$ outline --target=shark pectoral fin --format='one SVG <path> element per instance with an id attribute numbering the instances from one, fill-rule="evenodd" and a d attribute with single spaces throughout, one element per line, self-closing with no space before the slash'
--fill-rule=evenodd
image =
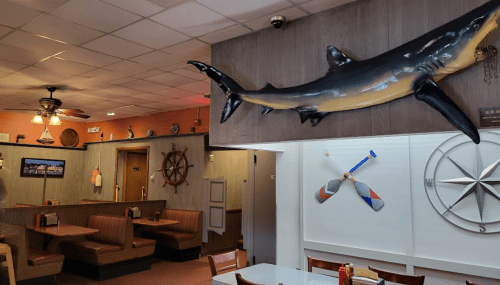
<path id="1" fill-rule="evenodd" d="M 332 46 L 328 46 L 327 49 L 327 60 L 330 66 L 328 72 L 332 72 L 336 70 L 341 66 L 351 62 L 352 62 L 356 61 L 354 60 L 343 53 L 343 52 L 336 48 Z"/>
<path id="2" fill-rule="evenodd" d="M 265 115 L 273 111 L 274 109 L 269 107 L 265 107 L 264 105 L 264 108 L 262 112 L 260 113 L 264 115 Z"/>
<path id="3" fill-rule="evenodd" d="M 314 115 L 309 118 L 311 122 L 313 127 L 314 127 L 319 124 L 322 119 L 330 114 L 329 112 L 316 112 Z"/>
<path id="4" fill-rule="evenodd" d="M 479 144 L 480 140 L 479 133 L 474 125 L 467 116 L 441 89 L 432 78 L 428 76 L 417 81 L 414 86 L 415 95 L 417 99 L 426 103 L 438 111 L 454 126 L 472 139 L 473 143 Z"/>

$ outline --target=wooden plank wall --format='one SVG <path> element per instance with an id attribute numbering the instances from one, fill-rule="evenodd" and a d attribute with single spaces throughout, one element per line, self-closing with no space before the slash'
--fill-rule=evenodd
<path id="1" fill-rule="evenodd" d="M 238 244 L 236 243 L 241 236 L 241 228 L 242 208 L 236 208 L 234 209 L 228 209 L 226 212 L 226 231 L 221 235 L 211 231 L 208 232 L 208 243 L 204 243 L 202 247 L 202 255 L 207 255 L 219 253 L 228 251 L 236 249 Z"/>
<path id="2" fill-rule="evenodd" d="M 254 90 L 262 88 L 267 81 L 277 87 L 288 87 L 306 83 L 322 76 L 327 72 L 326 48 L 329 44 L 335 46 L 357 60 L 368 59 L 399 46 L 484 4 L 487 0 L 361 0 L 297 20 L 280 30 L 270 28 L 213 45 L 212 50 L 212 65 L 233 78 L 245 89 Z M 287 110 L 276 110 L 265 116 L 260 114 L 262 107 L 244 102 L 227 122 L 220 124 L 220 118 L 225 102 L 225 96 L 213 80 L 211 90 L 210 145 L 223 145 L 247 143 L 384 135 L 446 131 L 455 130 L 441 115 L 424 103 L 416 100 L 412 95 L 381 105 L 357 110 L 338 112 L 327 117 L 314 129 L 309 122 L 301 124 L 298 113 Z M 484 72 L 482 64 L 477 64 L 464 71 L 450 76 L 438 83 L 444 90 L 469 116 L 479 128 L 479 107 L 500 106 L 500 99 L 497 95 L 500 85 L 500 80 L 495 80 L 489 86 L 483 82 Z M 486 43 L 500 47 L 498 32 L 488 36 Z"/>

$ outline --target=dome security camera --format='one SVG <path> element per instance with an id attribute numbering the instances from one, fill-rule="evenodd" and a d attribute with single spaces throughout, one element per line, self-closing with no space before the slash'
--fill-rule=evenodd
<path id="1" fill-rule="evenodd" d="M 270 22 L 272 26 L 273 25 L 274 28 L 279 29 L 283 26 L 286 21 L 286 17 L 284 16 L 274 16 L 270 18 Z"/>

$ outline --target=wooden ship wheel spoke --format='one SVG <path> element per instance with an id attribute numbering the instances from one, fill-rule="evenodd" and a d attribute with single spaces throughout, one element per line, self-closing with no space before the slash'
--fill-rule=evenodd
<path id="1" fill-rule="evenodd" d="M 185 148 L 182 152 L 175 149 L 175 144 L 172 144 L 172 151 L 166 154 L 162 152 L 162 154 L 164 157 L 160 171 L 162 172 L 165 182 L 163 187 L 167 184 L 174 186 L 175 192 L 177 194 L 177 186 L 184 182 L 187 186 L 189 184 L 186 179 L 188 168 L 194 165 L 188 165 L 185 155 L 187 148 Z"/>

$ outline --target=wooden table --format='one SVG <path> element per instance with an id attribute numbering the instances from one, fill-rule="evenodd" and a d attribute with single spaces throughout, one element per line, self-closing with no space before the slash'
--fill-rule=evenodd
<path id="1" fill-rule="evenodd" d="M 141 218 L 139 219 L 132 219 L 132 221 L 134 225 L 134 231 L 138 226 L 157 227 L 167 226 L 170 225 L 177 224 L 180 222 L 175 220 L 159 219 L 159 221 L 154 221 L 150 220 L 147 218 Z"/>
<path id="2" fill-rule="evenodd" d="M 99 232 L 99 230 L 95 229 L 66 224 L 58 224 L 60 225 L 42 227 L 36 226 L 27 226 L 27 228 L 33 231 L 44 234 L 44 248 L 45 250 L 53 237 L 69 237 L 86 235 L 93 234 Z"/>
<path id="3" fill-rule="evenodd" d="M 310 284 L 319 285 L 338 285 L 338 278 L 300 270 L 269 264 L 263 263 L 234 271 L 215 276 L 212 279 L 212 285 L 236 285 L 235 271 L 236 272 L 240 273 L 243 278 L 251 282 L 259 284 L 275 284 L 282 283 L 286 285 L 312 285 Z"/>

